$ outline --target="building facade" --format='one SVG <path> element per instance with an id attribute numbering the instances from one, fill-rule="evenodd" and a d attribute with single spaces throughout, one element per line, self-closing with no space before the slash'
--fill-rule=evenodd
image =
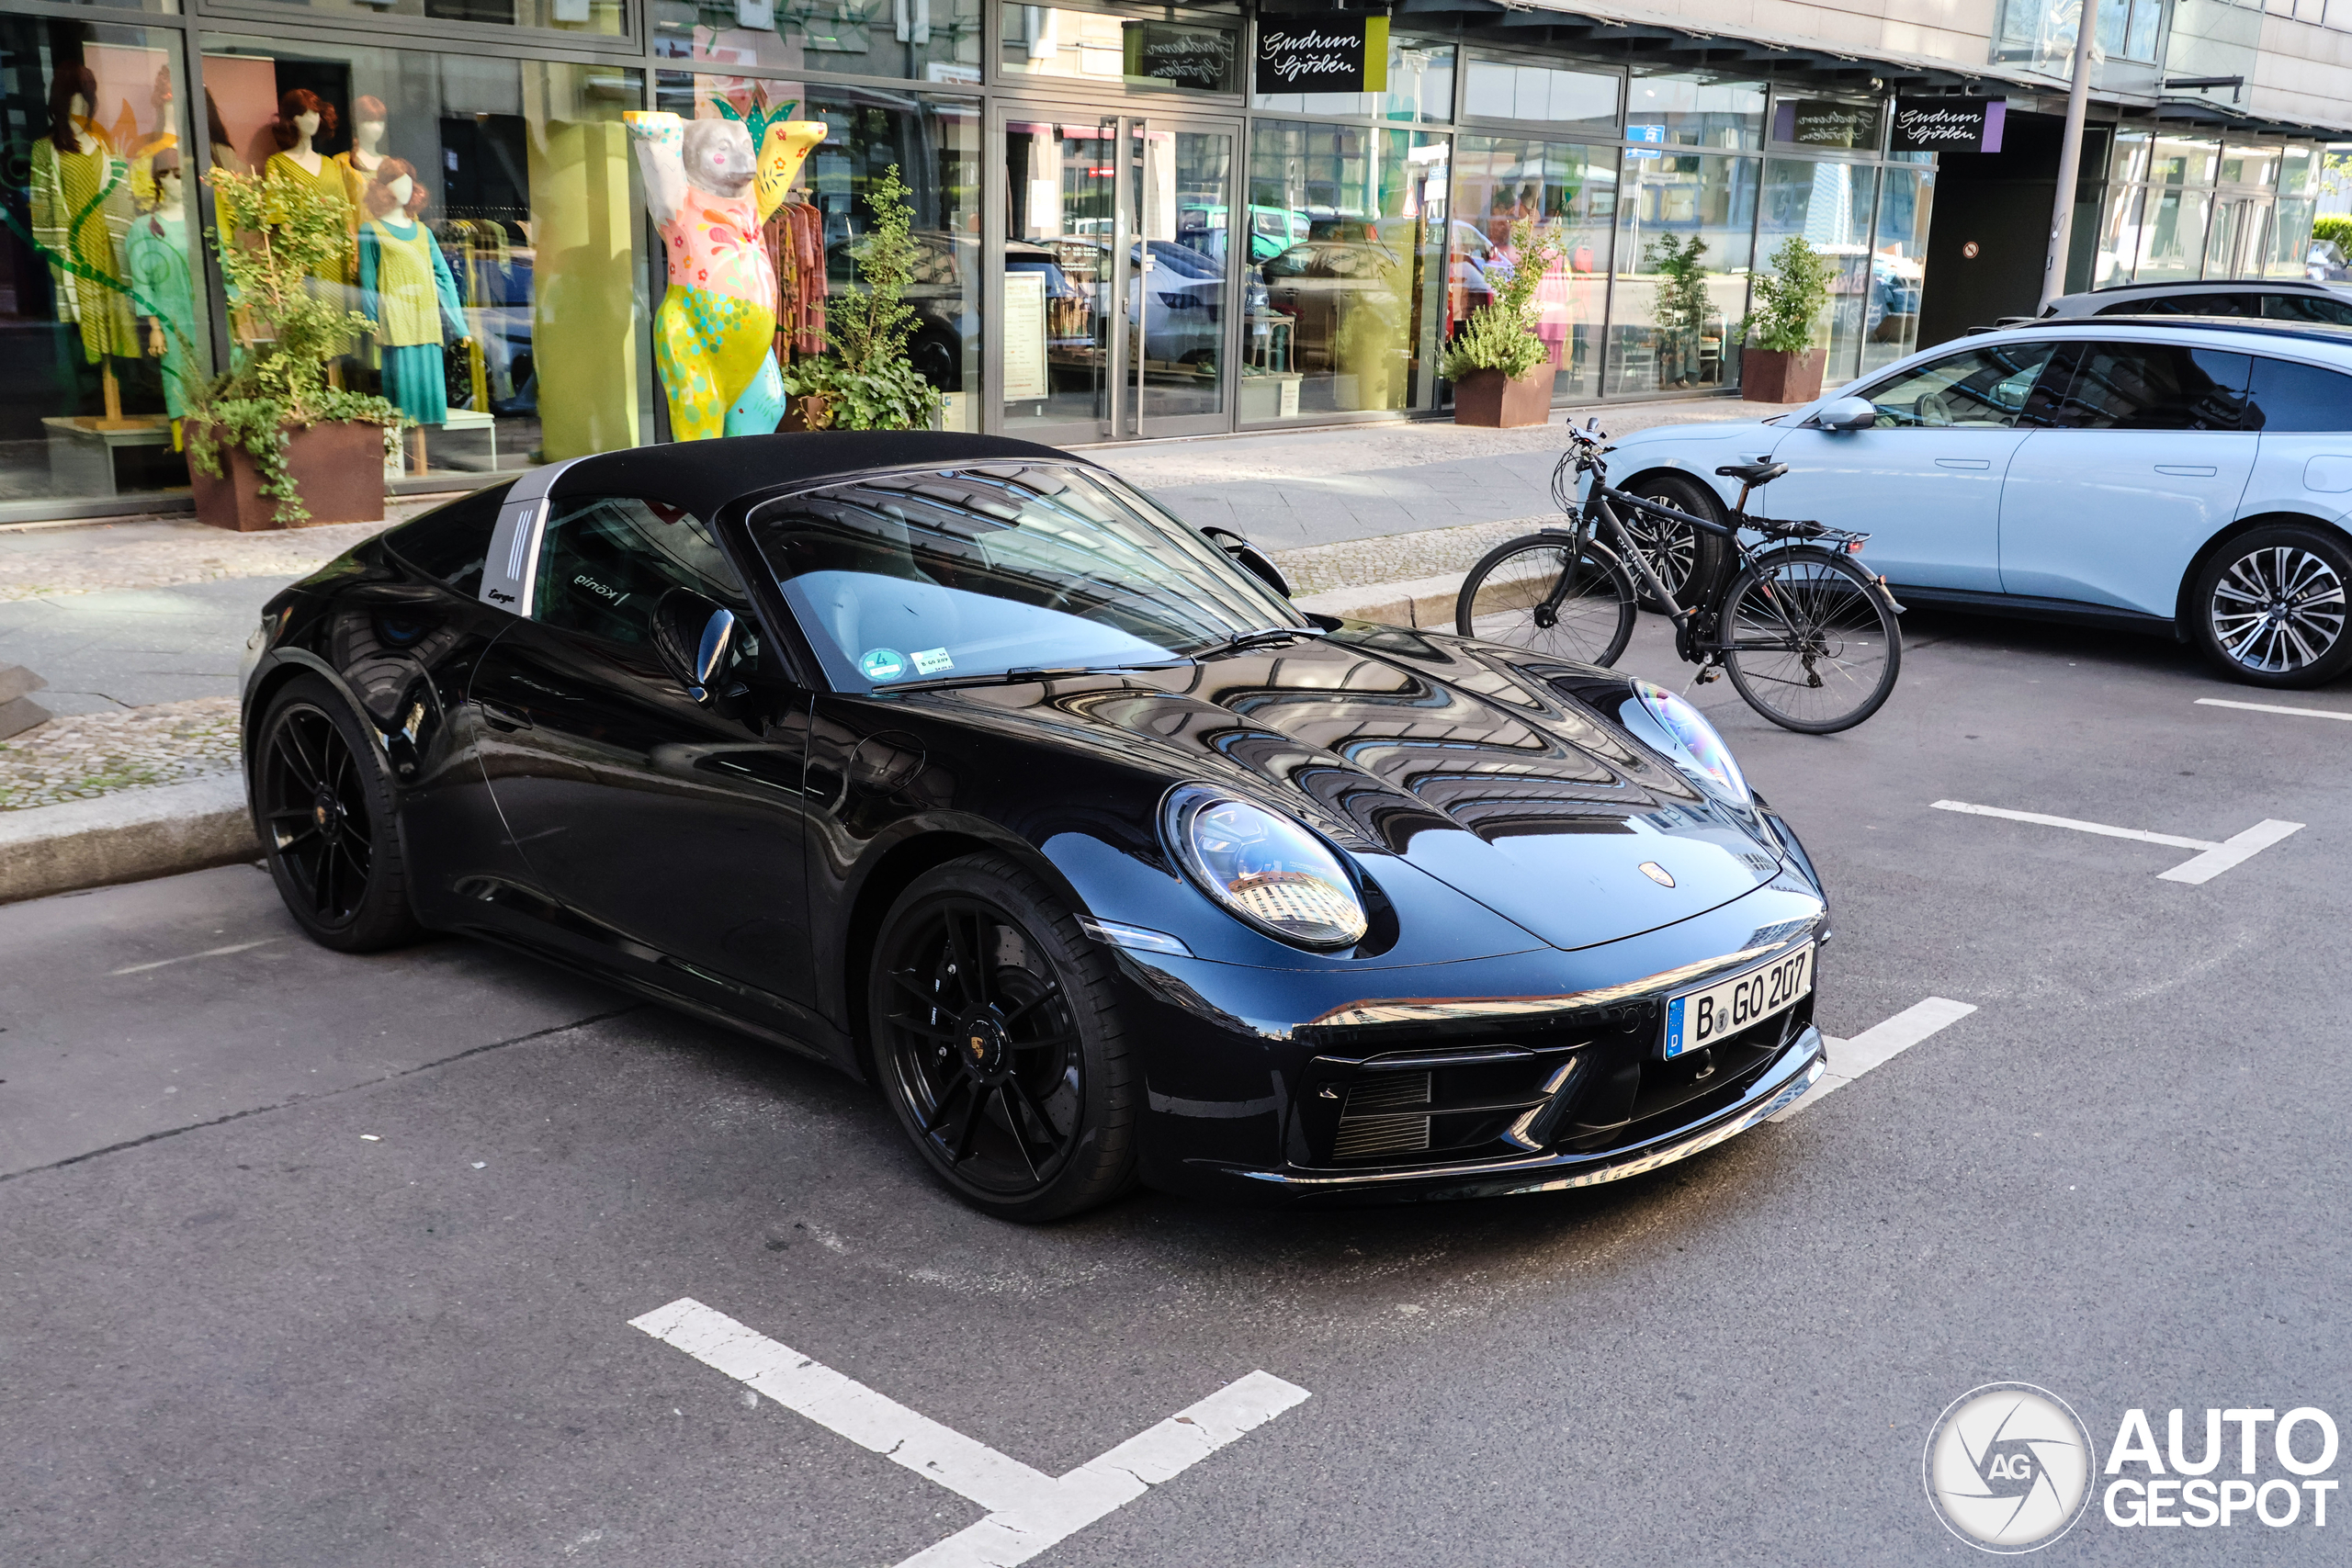
<path id="1" fill-rule="evenodd" d="M 780 362 L 825 352 L 825 301 L 849 286 L 874 187 L 895 170 L 915 218 L 914 364 L 945 396 L 944 424 L 1068 444 L 1442 413 L 1444 344 L 1516 265 L 1531 224 L 1555 249 L 1535 297 L 1562 402 L 1736 389 L 1751 274 L 1792 234 L 1827 254 L 1837 275 L 1822 339 L 1833 382 L 1893 360 L 2037 287 L 2072 11 L 2047 0 L 1949 0 L 1894 20 L 1883 8 L 1758 0 L 1646 8 L 1405 0 L 1368 12 L 1277 4 L 1033 6 L 930 0 L 151 0 L 143 7 L 16 0 L 0 9 L 0 520 L 184 505 L 180 390 L 232 361 L 251 333 L 208 254 L 214 168 L 336 182 L 353 202 L 353 263 L 326 285 L 377 316 L 374 279 L 402 244 L 439 258 L 443 309 L 357 337 L 335 378 L 436 413 L 397 456 L 396 490 L 442 490 L 533 464 L 669 438 L 650 325 L 668 276 L 623 114 L 820 119 L 829 130 L 762 241 L 778 280 Z M 2186 0 L 2105 0 L 2098 98 L 2077 220 L 2076 271 L 2086 280 L 2302 272 L 2320 137 L 2352 71 L 2352 3 L 2335 18 Z M 1898 107 L 2003 102 L 2009 139 L 1998 149 L 1901 151 Z M 1361 51 L 1332 71 L 1331 39 Z"/>

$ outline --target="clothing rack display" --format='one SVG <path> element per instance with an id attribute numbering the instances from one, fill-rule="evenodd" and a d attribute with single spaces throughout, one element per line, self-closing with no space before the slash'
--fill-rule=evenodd
<path id="1" fill-rule="evenodd" d="M 795 355 L 815 356 L 826 349 L 826 302 L 829 293 L 823 238 L 824 221 L 821 210 L 806 200 L 804 193 L 797 191 L 789 195 L 763 228 L 763 241 L 779 284 L 775 354 L 779 365 L 790 365 Z"/>

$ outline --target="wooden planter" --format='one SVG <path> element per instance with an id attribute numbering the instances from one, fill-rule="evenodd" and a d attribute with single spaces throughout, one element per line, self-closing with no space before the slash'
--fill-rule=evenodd
<path id="1" fill-rule="evenodd" d="M 1799 355 L 1750 347 L 1744 352 L 1741 368 L 1742 397 L 1747 400 L 1779 403 L 1807 402 L 1821 395 L 1826 350 L 1816 348 Z"/>
<path id="2" fill-rule="evenodd" d="M 791 397 L 778 427 L 780 432 L 807 432 L 830 428 L 831 416 L 830 394 L 808 393 Z"/>
<path id="3" fill-rule="evenodd" d="M 1454 383 L 1455 423 L 1488 427 L 1516 427 L 1540 425 L 1548 422 L 1555 366 L 1545 361 L 1521 378 L 1511 379 L 1497 369 L 1472 371 Z"/>
<path id="4" fill-rule="evenodd" d="M 371 423 L 348 421 L 315 424 L 289 432 L 288 464 L 300 500 L 309 509 L 312 525 L 382 520 L 385 513 L 383 427 Z M 188 465 L 197 517 L 209 525 L 238 532 L 268 531 L 283 527 L 276 518 L 278 498 L 259 493 L 260 478 L 250 452 L 217 441 L 223 474 L 215 479 Z"/>

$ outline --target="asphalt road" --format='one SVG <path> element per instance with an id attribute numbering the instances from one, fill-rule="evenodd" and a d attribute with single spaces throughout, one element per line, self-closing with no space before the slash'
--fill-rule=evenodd
<path id="1" fill-rule="evenodd" d="M 2187 1409 L 2195 1447 L 2205 1406 L 2352 1410 L 2346 1343 L 2345 891 L 2352 860 L 2351 724 L 2196 704 L 2205 696 L 2352 712 L 2352 687 L 2281 697 L 2220 683 L 2169 647 L 1915 615 L 1903 686 L 1883 715 L 1846 738 L 1792 737 L 1752 718 L 1722 683 L 1699 690 L 1755 779 L 1803 833 L 1831 884 L 1839 933 L 1821 964 L 1821 1018 L 1846 1037 L 1934 996 L 1978 1010 L 1818 1103 L 1667 1171 L 1581 1194 L 1307 1215 L 1235 1211 L 1149 1195 L 1052 1229 L 1016 1229 L 974 1216 L 928 1182 L 866 1089 L 752 1044 L 469 943 L 348 960 L 307 946 L 246 867 L 0 909 L 0 1563 L 153 1565 L 897 1564 L 979 1519 L 985 1509 L 629 1325 L 688 1296 L 1015 1461 L 1057 1477 L 1258 1369 L 1312 1396 L 1035 1558 L 1046 1565 L 1908 1563 L 1975 1559 L 1926 1506 L 1920 1451 L 1937 1413 L 1976 1384 L 2021 1379 L 2070 1401 L 2103 1454 L 2127 1408 Z M 2340 1562 L 2352 1501 L 2315 1527 L 2120 1529 L 2096 1501 L 2046 1562 Z M 2208 883 L 2160 880 L 2190 850 L 1929 807 L 1944 798 L 2214 842 L 2274 818 L 2308 826 Z M 1681 685 L 1647 626 L 1633 663 Z"/>

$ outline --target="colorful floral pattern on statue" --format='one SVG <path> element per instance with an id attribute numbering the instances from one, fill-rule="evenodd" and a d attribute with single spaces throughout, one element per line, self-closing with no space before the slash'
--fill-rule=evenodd
<path id="1" fill-rule="evenodd" d="M 683 440 L 772 432 L 782 418 L 786 400 L 773 355 L 777 287 L 761 240 L 761 228 L 783 199 L 807 154 L 827 133 L 819 121 L 769 122 L 755 161 L 749 130 L 739 120 L 684 120 L 668 112 L 630 111 L 625 117 L 644 172 L 650 205 L 667 246 L 669 283 L 654 322 L 657 363 L 670 407 L 673 438 Z"/>

